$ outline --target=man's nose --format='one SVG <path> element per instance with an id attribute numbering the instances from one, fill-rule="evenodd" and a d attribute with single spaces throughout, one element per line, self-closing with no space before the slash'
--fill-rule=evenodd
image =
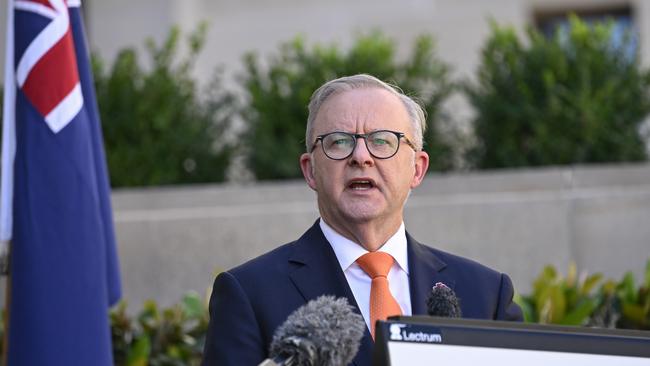
<path id="1" fill-rule="evenodd" d="M 361 166 L 366 165 L 370 165 L 374 164 L 374 160 L 372 155 L 370 153 L 367 146 L 367 142 L 365 138 L 357 137 L 355 146 L 353 151 L 349 159 L 349 163 L 352 165 L 357 165 L 357 164 Z"/>

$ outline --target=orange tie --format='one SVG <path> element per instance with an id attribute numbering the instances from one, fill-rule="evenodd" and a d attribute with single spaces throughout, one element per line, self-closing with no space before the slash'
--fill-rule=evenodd
<path id="1" fill-rule="evenodd" d="M 395 259 L 390 254 L 383 252 L 369 252 L 360 257 L 356 261 L 366 274 L 372 278 L 370 296 L 370 314 L 371 334 L 374 340 L 375 334 L 375 324 L 377 320 L 386 320 L 388 316 L 398 315 L 402 314 L 400 306 L 390 292 L 387 276 Z"/>

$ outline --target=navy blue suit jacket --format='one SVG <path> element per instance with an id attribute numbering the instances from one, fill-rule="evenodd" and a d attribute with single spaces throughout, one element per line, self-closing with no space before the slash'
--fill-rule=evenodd
<path id="1" fill-rule="evenodd" d="M 210 322 L 205 345 L 203 365 L 255 366 L 268 357 L 268 349 L 275 331 L 295 309 L 322 295 L 330 295 L 347 298 L 350 304 L 358 307 L 346 279 L 333 251 L 316 222 L 300 239 L 278 248 L 229 271 L 219 274 L 215 281 L 210 302 Z M 497 272 L 475 262 L 428 247 L 417 242 L 407 233 L 410 290 L 413 315 L 426 315 L 425 300 L 435 283 L 442 282 L 454 290 L 460 301 L 463 316 L 469 318 L 512 320 L 522 320 L 521 309 L 512 302 L 513 286 L 507 275 Z M 373 342 L 367 329 L 353 364 L 357 366 L 370 366 Z"/>

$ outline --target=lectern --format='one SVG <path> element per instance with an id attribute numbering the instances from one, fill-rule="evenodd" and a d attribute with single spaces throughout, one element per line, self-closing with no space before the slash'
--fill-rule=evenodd
<path id="1" fill-rule="evenodd" d="M 376 329 L 376 343 L 373 356 L 373 366 L 415 366 L 419 365 L 454 366 L 462 365 L 483 366 L 557 366 L 561 365 L 576 366 L 650 366 L 650 331 L 621 330 L 530 324 L 512 322 L 419 316 L 405 317 L 390 317 L 388 321 L 378 321 Z"/>

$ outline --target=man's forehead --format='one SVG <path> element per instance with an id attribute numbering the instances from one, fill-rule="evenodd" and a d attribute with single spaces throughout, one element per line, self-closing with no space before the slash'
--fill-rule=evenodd
<path id="1" fill-rule="evenodd" d="M 347 102 L 362 103 L 371 103 L 379 101 L 391 101 L 397 103 L 401 103 L 399 96 L 397 94 L 383 88 L 372 86 L 365 86 L 347 90 L 343 90 L 333 94 L 328 97 L 323 104 L 323 107 L 327 105 L 335 105 Z"/>
<path id="2" fill-rule="evenodd" d="M 316 123 L 339 122 L 345 122 L 350 119 L 350 122 L 359 122 L 358 118 L 371 118 L 376 120 L 387 119 L 408 119 L 408 114 L 404 105 L 399 97 L 387 90 L 375 87 L 366 87 L 343 91 L 329 97 L 322 105 L 315 119 Z"/>

